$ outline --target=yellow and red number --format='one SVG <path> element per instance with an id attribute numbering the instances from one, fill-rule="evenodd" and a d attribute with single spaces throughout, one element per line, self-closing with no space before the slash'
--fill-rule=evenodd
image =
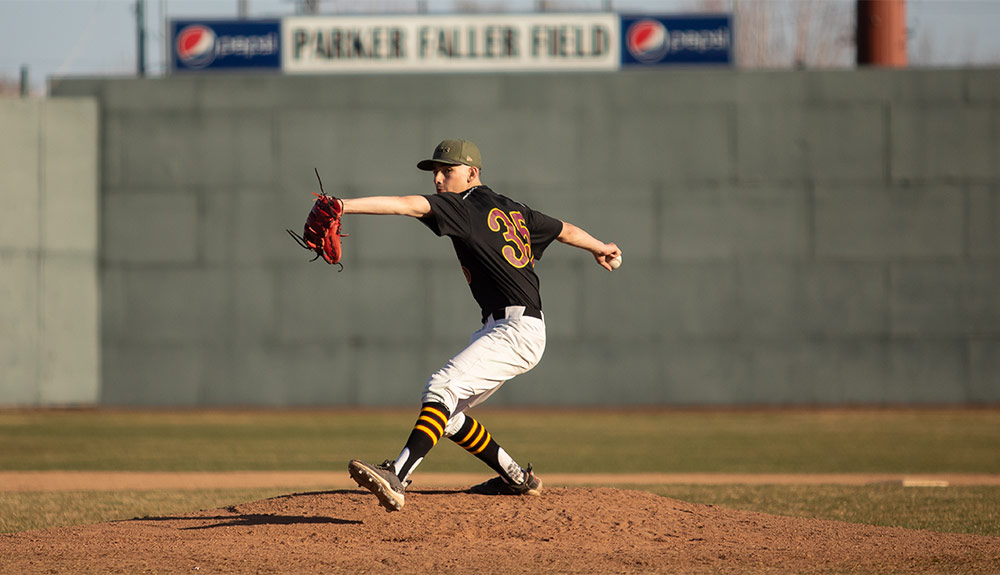
<path id="1" fill-rule="evenodd" d="M 509 215 L 498 208 L 493 208 L 488 215 L 488 224 L 491 231 L 498 232 L 503 231 L 502 237 L 508 242 L 502 249 L 502 254 L 507 262 L 517 268 L 522 268 L 533 262 L 530 244 L 530 234 L 522 214 L 517 211 L 511 212 Z"/>

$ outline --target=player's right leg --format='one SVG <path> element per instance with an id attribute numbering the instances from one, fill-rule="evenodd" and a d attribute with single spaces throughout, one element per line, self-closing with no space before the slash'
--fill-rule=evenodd
<path id="1" fill-rule="evenodd" d="M 448 436 L 453 441 L 488 465 L 493 470 L 497 472 L 498 476 L 488 481 L 470 488 L 468 492 L 487 495 L 540 495 L 542 488 L 542 480 L 534 475 L 530 463 L 527 468 L 522 468 L 499 444 L 482 424 L 474 418 L 464 413 L 458 413 L 449 421 L 448 430 L 456 430 Z"/>
<path id="2" fill-rule="evenodd" d="M 425 389 L 420 415 L 404 447 L 395 461 L 387 461 L 378 466 L 354 460 L 348 465 L 351 475 L 359 485 L 373 492 L 388 511 L 401 510 L 405 500 L 404 492 L 410 475 L 442 436 L 461 434 L 455 440 L 499 473 L 495 491 L 516 494 L 539 494 L 542 484 L 529 469 L 521 469 L 474 418 L 463 416 L 461 412 L 486 400 L 507 380 L 532 368 L 540 359 L 545 347 L 545 328 L 542 319 L 531 317 L 518 317 L 499 321 L 491 320 L 473 336 L 469 345 L 430 377 Z"/>
<path id="3" fill-rule="evenodd" d="M 498 478 L 475 488 L 478 492 L 488 490 L 497 494 L 540 494 L 541 482 L 531 471 L 518 465 L 479 422 L 463 412 L 485 401 L 506 381 L 533 368 L 541 358 L 545 347 L 545 328 L 543 320 L 531 316 L 497 321 L 490 319 L 483 329 L 474 334 L 470 345 L 452 359 L 429 379 L 423 395 L 424 404 L 437 403 L 445 407 L 450 414 L 444 434 L 484 462 L 498 473 Z"/>
<path id="4" fill-rule="evenodd" d="M 518 496 L 523 495 L 540 496 L 542 489 L 542 483 L 541 479 L 535 476 L 530 463 L 527 468 L 523 470 L 523 480 L 519 483 L 511 483 L 502 476 L 498 476 L 480 484 L 474 485 L 466 491 L 473 494 L 486 495 L 513 495 Z"/>

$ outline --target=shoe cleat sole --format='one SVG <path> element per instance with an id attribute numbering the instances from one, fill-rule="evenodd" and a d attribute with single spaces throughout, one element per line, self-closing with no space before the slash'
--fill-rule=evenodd
<path id="1" fill-rule="evenodd" d="M 385 479 L 368 469 L 365 464 L 357 460 L 352 460 L 349 465 L 349 472 L 351 476 L 359 486 L 368 490 L 376 496 L 380 503 L 388 512 L 399 511 L 402 509 L 405 503 L 405 496 L 393 490 Z"/>

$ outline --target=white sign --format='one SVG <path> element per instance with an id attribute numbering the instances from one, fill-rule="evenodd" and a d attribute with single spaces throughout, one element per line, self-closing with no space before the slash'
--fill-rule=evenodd
<path id="1" fill-rule="evenodd" d="M 614 13 L 584 14 L 495 15 L 379 17 L 292 17 L 282 19 L 282 65 L 284 73 L 386 72 L 487 71 L 617 70 L 620 65 L 620 20 Z"/>

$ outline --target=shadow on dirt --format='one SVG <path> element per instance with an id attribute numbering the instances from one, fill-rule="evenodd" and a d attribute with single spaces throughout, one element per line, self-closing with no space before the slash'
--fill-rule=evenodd
<path id="1" fill-rule="evenodd" d="M 241 515 L 222 515 L 198 517 L 172 516 L 137 518 L 131 521 L 196 521 L 200 522 L 207 521 L 220 521 L 216 523 L 186 527 L 180 527 L 179 530 L 202 530 L 222 527 L 237 526 L 285 525 L 306 524 L 361 525 L 361 521 L 318 516 L 316 517 L 267 514 L 245 514 Z"/>
<path id="2" fill-rule="evenodd" d="M 267 500 L 272 500 L 291 499 L 299 497 L 342 495 L 370 495 L 369 491 L 362 489 L 340 489 L 337 490 L 302 492 L 272 497 Z M 468 494 L 468 490 L 462 489 L 425 488 L 423 489 L 407 489 L 406 494 L 439 495 L 445 495 Z"/>

